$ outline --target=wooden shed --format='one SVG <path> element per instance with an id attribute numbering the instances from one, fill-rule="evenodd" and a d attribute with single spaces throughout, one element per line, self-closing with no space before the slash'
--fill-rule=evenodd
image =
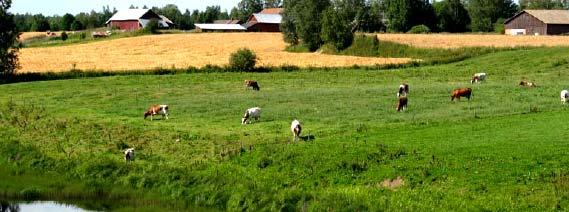
<path id="1" fill-rule="evenodd" d="M 110 18 L 106 23 L 109 27 L 113 28 L 114 27 L 123 30 L 131 31 L 132 30 L 137 30 L 145 27 L 151 20 L 155 20 L 159 22 L 159 27 L 167 27 L 170 25 L 164 20 L 168 20 L 172 24 L 167 18 L 159 15 L 155 13 L 149 9 L 128 9 L 119 11 Z"/>
<path id="2" fill-rule="evenodd" d="M 511 35 L 556 35 L 569 33 L 569 10 L 525 10 L 518 13 L 505 21 L 505 33 Z"/>

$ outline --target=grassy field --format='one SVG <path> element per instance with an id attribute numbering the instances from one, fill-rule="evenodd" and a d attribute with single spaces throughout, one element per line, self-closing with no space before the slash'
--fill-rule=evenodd
<path id="1" fill-rule="evenodd" d="M 364 70 L 306 71 L 263 73 L 216 73 L 146 76 L 121 76 L 22 83 L 1 85 L 0 114 L 0 165 L 11 170 L 10 176 L 24 176 L 32 170 L 51 170 L 65 178 L 80 180 L 88 187 L 111 187 L 115 185 L 158 193 L 163 197 L 205 207 L 227 210 L 285 210 L 294 209 L 351 211 L 406 210 L 569 210 L 569 161 L 567 137 L 569 133 L 567 108 L 559 102 L 559 90 L 569 87 L 569 51 L 565 48 L 538 48 L 534 49 L 497 52 L 451 64 L 382 71 Z M 170 104 L 171 110 L 170 120 L 144 121 L 142 114 L 149 104 Z M 409 108 L 400 114 L 395 111 L 396 89 L 402 81 L 410 84 Z M 305 135 L 314 135 L 314 140 L 291 143 L 290 122 L 298 118 L 303 125 Z M 260 122 L 249 125 L 240 125 L 243 110 L 254 105 L 263 108 Z M 473 99 L 469 101 L 450 102 L 451 89 L 465 86 L 473 87 Z M 130 164 L 123 162 L 121 151 L 128 147 L 136 148 L 136 160 Z M 243 79 L 259 80 L 261 92 L 243 90 Z M 470 75 L 482 71 L 488 73 L 487 81 L 481 84 L 470 85 Z M 516 85 L 523 79 L 537 82 L 538 88 L 523 88 Z M 401 177 L 400 186 L 388 187 L 385 182 Z M 52 189 L 47 187 L 39 193 Z"/>
<path id="2" fill-rule="evenodd" d="M 145 70 L 157 68 L 174 68 L 201 67 L 208 65 L 214 65 L 223 66 L 228 64 L 230 54 L 243 47 L 250 48 L 258 55 L 258 66 L 273 66 L 292 65 L 302 67 L 343 67 L 355 65 L 397 64 L 410 62 L 409 58 L 377 58 L 330 55 L 315 53 L 289 53 L 284 51 L 285 44 L 280 33 L 191 33 L 187 34 L 165 34 L 116 39 L 82 44 L 51 47 L 29 48 L 20 49 L 21 72 L 68 71 L 72 69 L 93 70 Z"/>

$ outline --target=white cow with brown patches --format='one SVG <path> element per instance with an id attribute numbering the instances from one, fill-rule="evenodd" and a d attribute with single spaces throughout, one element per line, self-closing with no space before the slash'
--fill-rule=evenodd
<path id="1" fill-rule="evenodd" d="M 254 107 L 246 110 L 242 118 L 242 124 L 252 123 L 251 122 L 251 120 L 254 119 L 257 121 L 260 119 L 261 110 L 262 109 L 258 107 Z"/>
<path id="2" fill-rule="evenodd" d="M 297 141 L 300 137 L 301 131 L 302 133 L 302 128 L 299 121 L 297 120 L 293 120 L 291 124 L 291 131 L 293 134 L 293 141 Z"/>
<path id="3" fill-rule="evenodd" d="M 162 115 L 162 118 L 168 119 L 168 112 L 169 106 L 167 105 L 152 105 L 144 114 L 144 118 L 146 119 L 149 115 L 151 118 L 151 120 L 153 120 L 153 116 L 156 115 Z"/>

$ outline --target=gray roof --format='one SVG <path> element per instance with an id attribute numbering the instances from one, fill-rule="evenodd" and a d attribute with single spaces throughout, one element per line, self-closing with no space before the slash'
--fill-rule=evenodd
<path id="1" fill-rule="evenodd" d="M 151 10 L 149 9 L 124 9 L 126 10 L 121 10 L 114 14 L 107 22 L 114 20 L 138 20 L 148 12 Z"/>
<path id="2" fill-rule="evenodd" d="M 110 21 L 131 20 L 138 20 L 140 24 L 144 27 L 147 25 L 150 20 L 146 19 L 142 19 L 142 17 L 146 14 L 150 12 L 153 15 L 158 15 L 160 19 L 158 21 L 161 27 L 169 27 L 169 25 L 173 24 L 173 22 L 165 16 L 156 14 L 152 11 L 149 9 L 127 9 L 119 11 L 112 16 L 106 23 L 107 25 Z"/>
<path id="3" fill-rule="evenodd" d="M 569 24 L 569 10 L 525 10 L 520 13 L 526 12 L 531 15 L 535 17 L 543 22 L 547 24 Z M 517 17 L 519 15 L 517 15 L 513 17 Z"/>
<path id="4" fill-rule="evenodd" d="M 280 24 L 282 21 L 282 15 L 278 14 L 265 14 L 255 13 L 257 14 L 253 14 L 253 15 L 257 21 L 257 23 L 263 23 Z"/>
<path id="5" fill-rule="evenodd" d="M 246 28 L 238 24 L 195 24 L 195 26 L 201 29 L 212 30 L 246 30 Z"/>
<path id="6" fill-rule="evenodd" d="M 174 24 L 170 19 L 162 15 L 159 15 L 163 22 L 167 23 L 168 24 Z"/>

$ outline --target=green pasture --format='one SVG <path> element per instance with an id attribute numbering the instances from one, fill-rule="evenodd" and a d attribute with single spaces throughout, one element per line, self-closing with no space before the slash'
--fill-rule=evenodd
<path id="1" fill-rule="evenodd" d="M 42 171 L 79 183 L 92 193 L 94 188 L 110 189 L 102 194 L 125 195 L 113 188 L 119 187 L 135 193 L 148 192 L 163 200 L 173 200 L 190 205 L 225 210 L 276 210 L 356 211 L 403 210 L 424 211 L 455 210 L 569 210 L 569 142 L 568 107 L 561 104 L 558 92 L 569 87 L 569 51 L 565 48 L 536 48 L 489 53 L 459 62 L 443 65 L 387 70 L 356 69 L 259 73 L 205 73 L 162 75 L 135 75 L 17 83 L 0 85 L 0 162 L 6 171 L 1 176 L 13 183 L 0 183 L 0 194 L 13 197 L 21 196 L 28 187 L 20 181 Z M 169 104 L 170 120 L 143 120 L 143 113 L 150 104 Z M 410 84 L 409 105 L 406 112 L 395 112 L 397 87 L 402 81 Z M 246 108 L 262 107 L 261 121 L 242 126 L 240 120 Z M 312 135 L 313 139 L 293 143 L 290 122 L 294 119 L 301 120 L 304 135 Z M 461 87 L 472 87 L 473 99 L 450 102 L 451 90 Z M 52 184 L 34 183 L 38 197 L 58 196 Z M 128 164 L 124 162 L 121 151 L 129 147 L 136 148 L 136 160 Z M 488 72 L 487 82 L 470 85 L 470 76 L 477 72 Z M 244 89 L 244 79 L 258 80 L 261 92 Z M 395 189 L 382 186 L 383 180 L 403 178 L 403 184 Z M 519 80 L 528 80 L 539 84 L 536 88 L 518 87 Z"/>

